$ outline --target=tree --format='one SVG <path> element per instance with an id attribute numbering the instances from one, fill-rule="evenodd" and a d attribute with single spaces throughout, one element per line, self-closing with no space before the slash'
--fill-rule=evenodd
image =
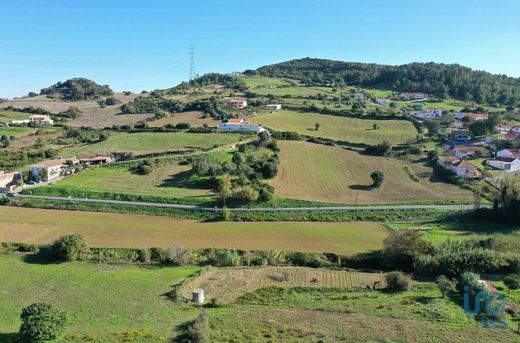
<path id="1" fill-rule="evenodd" d="M 378 188 L 382 185 L 384 178 L 384 172 L 379 170 L 377 170 L 372 173 L 371 173 L 370 177 L 372 178 L 373 182 L 372 187 L 374 188 Z"/>
<path id="2" fill-rule="evenodd" d="M 232 194 L 232 187 L 231 176 L 227 173 L 225 173 L 219 178 L 218 183 L 218 190 L 224 205 L 226 203 L 226 199 L 230 197 Z"/>
<path id="3" fill-rule="evenodd" d="M 508 290 L 515 290 L 520 289 L 520 274 L 511 274 L 504 277 L 503 281 L 505 285 L 510 289 Z"/>
<path id="4" fill-rule="evenodd" d="M 456 283 L 452 280 L 443 275 L 441 275 L 437 278 L 436 282 L 442 294 L 442 298 L 445 298 L 446 295 L 455 290 L 455 285 Z"/>
<path id="5" fill-rule="evenodd" d="M 56 260 L 71 261 L 79 260 L 86 255 L 90 251 L 82 235 L 74 234 L 72 235 L 68 235 L 62 236 L 53 242 L 50 248 L 51 253 Z"/>
<path id="6" fill-rule="evenodd" d="M 514 175 L 507 175 L 500 183 L 498 189 L 498 195 L 497 200 L 500 205 L 504 218 L 510 222 L 518 222 L 520 219 L 520 176 Z"/>
<path id="7" fill-rule="evenodd" d="M 377 123 L 374 123 L 373 126 L 373 130 L 375 130 L 379 129 L 379 127 Z"/>
<path id="8" fill-rule="evenodd" d="M 20 318 L 22 323 L 19 331 L 21 335 L 33 341 L 47 340 L 51 340 L 56 338 L 64 332 L 67 321 L 67 317 L 63 311 L 53 305 L 44 303 L 35 303 L 23 309 Z"/>
<path id="9" fill-rule="evenodd" d="M 477 137 L 482 136 L 488 133 L 489 131 L 488 125 L 483 121 L 475 121 L 469 125 L 469 130 L 472 136 Z"/>
<path id="10" fill-rule="evenodd" d="M 320 123 L 316 122 L 315 125 L 315 131 L 318 131 L 320 127 Z"/>
<path id="11" fill-rule="evenodd" d="M 406 291 L 410 289 L 412 284 L 412 280 L 406 275 L 403 273 L 399 271 L 398 271 L 387 273 L 385 277 L 388 289 L 393 292 L 401 292 Z"/>

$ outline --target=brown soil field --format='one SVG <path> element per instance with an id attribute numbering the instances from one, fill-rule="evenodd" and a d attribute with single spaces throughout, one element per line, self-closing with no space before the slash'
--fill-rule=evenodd
<path id="1" fill-rule="evenodd" d="M 292 251 L 329 252 L 345 255 L 349 255 L 381 249 L 388 232 L 382 224 L 367 222 L 333 223 L 313 222 L 202 222 L 191 220 L 182 220 L 169 217 L 131 214 L 125 214 L 10 207 L 4 206 L 0 208 L 0 241 L 14 241 L 30 243 L 50 243 L 61 235 L 77 233 L 83 235 L 90 246 L 101 247 L 129 247 L 138 248 L 180 245 L 190 248 L 224 248 L 250 250 L 269 250 L 276 249 Z"/>
<path id="2" fill-rule="evenodd" d="M 243 294 L 253 292 L 260 288 L 273 286 L 280 287 L 328 287 L 361 288 L 372 287 L 376 281 L 381 289 L 387 286 L 383 273 L 367 273 L 303 267 L 262 267 L 252 268 L 245 267 L 243 268 L 209 268 L 196 277 L 183 284 L 181 291 L 181 297 L 190 301 L 192 290 L 198 288 L 204 289 L 206 302 L 216 299 L 219 303 L 232 303 Z M 277 281 L 279 276 L 287 277 L 287 281 Z"/>

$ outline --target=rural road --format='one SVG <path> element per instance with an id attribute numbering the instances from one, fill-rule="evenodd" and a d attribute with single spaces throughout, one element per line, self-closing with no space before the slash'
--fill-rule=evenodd
<path id="1" fill-rule="evenodd" d="M 230 211 L 237 212 L 273 212 L 296 211 L 345 211 L 368 210 L 376 211 L 379 210 L 401 210 L 414 209 L 437 210 L 455 210 L 453 211 L 474 209 L 474 205 L 431 205 L 411 204 L 409 205 L 372 205 L 362 206 L 308 207 L 285 207 L 251 208 L 229 208 Z M 170 208 L 199 211 L 218 211 L 222 208 L 214 207 L 208 207 L 192 205 L 147 202 L 129 201 L 101 199 L 79 198 L 34 195 L 16 194 L 15 197 L 20 198 L 28 198 L 48 200 L 56 200 L 74 202 L 101 203 L 109 204 L 128 205 L 152 207 Z M 489 208 L 491 205 L 482 205 L 479 207 Z"/>

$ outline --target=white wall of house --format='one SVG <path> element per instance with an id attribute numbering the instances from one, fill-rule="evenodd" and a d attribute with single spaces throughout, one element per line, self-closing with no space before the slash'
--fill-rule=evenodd
<path id="1" fill-rule="evenodd" d="M 30 167 L 29 171 L 32 179 L 41 180 L 40 176 L 42 172 L 42 170 L 46 170 L 47 177 L 44 181 L 51 181 L 61 176 L 64 168 L 64 166 L 60 165 L 56 165 L 58 166 L 42 167 Z"/>
<path id="2" fill-rule="evenodd" d="M 520 170 L 520 160 L 516 159 L 511 162 L 502 161 L 498 160 L 487 160 L 485 164 L 494 168 L 506 171 L 516 171 Z"/>
<path id="3" fill-rule="evenodd" d="M 513 158 L 517 157 L 510 151 L 506 149 L 504 149 L 502 150 L 497 152 L 496 156 L 498 157 L 496 158 Z"/>
<path id="4" fill-rule="evenodd" d="M 474 151 L 466 152 L 459 151 L 458 149 L 454 149 L 454 155 L 461 159 L 469 158 L 473 158 L 475 154 L 475 152 Z"/>
<path id="5" fill-rule="evenodd" d="M 226 123 L 222 123 L 217 126 L 217 130 L 220 131 L 248 131 L 257 132 L 257 133 L 265 131 L 265 130 L 261 125 L 257 124 L 250 123 L 230 124 Z"/>

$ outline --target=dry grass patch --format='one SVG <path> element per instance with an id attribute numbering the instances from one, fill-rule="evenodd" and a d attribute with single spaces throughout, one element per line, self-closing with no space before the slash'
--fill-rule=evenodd
<path id="1" fill-rule="evenodd" d="M 357 197 L 358 202 L 364 204 L 406 202 L 421 202 L 447 200 L 473 200 L 470 192 L 440 181 L 433 178 L 431 168 L 425 166 L 421 163 L 408 163 L 403 161 L 380 157 L 369 156 L 335 147 L 296 141 L 279 141 L 281 162 L 278 174 L 271 183 L 275 188 L 277 195 L 288 198 L 332 202 L 355 203 Z M 370 189 L 371 181 L 370 174 L 377 169 L 385 172 L 385 178 L 382 186 L 377 189 Z M 419 182 L 412 180 L 404 168 L 406 164 L 420 178 Z"/>
<path id="2" fill-rule="evenodd" d="M 174 245 L 182 245 L 189 248 L 225 248 L 249 250 L 269 250 L 276 249 L 292 251 L 329 252 L 345 255 L 349 255 L 381 249 L 388 232 L 381 224 L 368 222 L 333 223 L 311 222 L 202 222 L 191 220 L 182 220 L 168 217 L 128 214 L 7 207 L 0 207 L 0 237 L 13 237 L 17 225 L 26 225 L 25 229 L 26 235 L 16 236 L 16 240 L 31 243 L 50 243 L 61 235 L 75 233 L 84 235 L 89 245 L 100 247 L 166 247 Z"/>
<path id="3" fill-rule="evenodd" d="M 210 268 L 197 277 L 184 284 L 181 290 L 181 297 L 190 300 L 192 289 L 199 288 L 204 289 L 207 300 L 215 299 L 220 303 L 232 303 L 243 294 L 253 292 L 263 287 L 275 286 L 280 287 L 327 287 L 360 288 L 372 287 L 377 281 L 379 289 L 386 286 L 384 274 L 355 272 L 350 272 L 339 270 L 322 269 L 302 267 L 259 267 L 257 268 Z M 280 275 L 284 280 L 280 281 Z"/>

